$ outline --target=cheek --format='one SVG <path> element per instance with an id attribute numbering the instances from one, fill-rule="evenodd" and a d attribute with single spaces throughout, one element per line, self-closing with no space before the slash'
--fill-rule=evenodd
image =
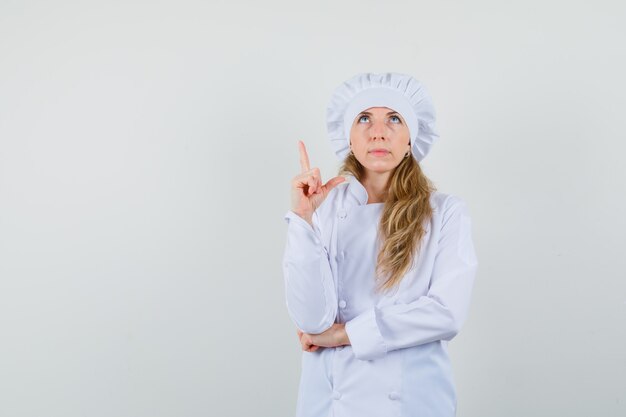
<path id="1" fill-rule="evenodd" d="M 362 156 L 366 154 L 367 154 L 367 147 L 361 144 L 356 144 L 354 145 L 353 146 L 353 152 L 358 155 Z"/>
<path id="2" fill-rule="evenodd" d="M 394 130 L 394 134 L 395 134 L 397 138 L 404 138 L 408 139 L 409 135 L 410 137 L 408 129 L 406 126 L 396 126 Z"/>
<path id="3" fill-rule="evenodd" d="M 401 129 L 397 129 L 396 133 L 395 131 L 394 133 L 397 146 L 398 149 L 404 149 L 409 147 L 410 137 L 408 130 L 405 128 Z"/>
<path id="4" fill-rule="evenodd" d="M 350 140 L 352 148 L 355 152 L 359 151 L 365 147 L 368 145 L 366 145 L 367 141 L 360 132 L 354 132 L 353 136 L 352 134 Z"/>

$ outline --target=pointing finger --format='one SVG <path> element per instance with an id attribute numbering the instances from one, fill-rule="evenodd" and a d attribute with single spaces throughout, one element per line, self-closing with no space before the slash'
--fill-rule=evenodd
<path id="1" fill-rule="evenodd" d="M 300 157 L 300 161 L 302 172 L 306 172 L 310 170 L 309 165 L 309 161 L 308 156 L 305 145 L 304 145 L 303 141 L 298 141 L 299 145 Z"/>

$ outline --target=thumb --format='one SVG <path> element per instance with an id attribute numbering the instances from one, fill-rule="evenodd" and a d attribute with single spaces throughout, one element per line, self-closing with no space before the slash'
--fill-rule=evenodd
<path id="1" fill-rule="evenodd" d="M 331 191 L 334 187 L 343 182 L 346 181 L 346 178 L 342 176 L 337 176 L 326 182 L 327 183 L 323 186 L 325 187 L 327 192 Z"/>

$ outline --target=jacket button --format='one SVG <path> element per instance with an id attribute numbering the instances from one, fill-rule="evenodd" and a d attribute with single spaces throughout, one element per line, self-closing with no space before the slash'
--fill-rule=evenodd
<path id="1" fill-rule="evenodd" d="M 345 300 L 340 300 L 339 303 L 339 307 L 343 309 L 344 308 L 345 308 L 347 304 Z"/>
<path id="2" fill-rule="evenodd" d="M 392 400 L 398 400 L 400 397 L 399 393 L 394 391 L 393 391 L 389 393 L 388 397 Z"/>
<path id="3" fill-rule="evenodd" d="M 340 399 L 342 394 L 339 392 L 335 390 L 333 390 L 332 394 L 332 398 L 336 400 L 338 400 Z"/>
<path id="4" fill-rule="evenodd" d="M 337 212 L 337 216 L 342 219 L 344 219 L 347 215 L 346 210 L 342 209 Z"/>

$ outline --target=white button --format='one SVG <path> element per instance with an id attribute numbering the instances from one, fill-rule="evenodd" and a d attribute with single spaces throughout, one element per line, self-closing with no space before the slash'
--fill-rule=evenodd
<path id="1" fill-rule="evenodd" d="M 341 209 L 339 210 L 338 210 L 337 214 L 339 218 L 344 219 L 346 216 L 347 215 L 346 210 L 342 209 Z"/>
<path id="2" fill-rule="evenodd" d="M 341 397 L 341 393 L 335 390 L 333 390 L 332 394 L 332 398 L 336 400 L 339 400 Z"/>
<path id="3" fill-rule="evenodd" d="M 339 307 L 343 309 L 344 308 L 345 308 L 347 304 L 345 300 L 340 300 L 339 303 Z"/>
<path id="4" fill-rule="evenodd" d="M 388 395 L 391 400 L 396 400 L 400 398 L 400 394 L 397 392 L 393 391 L 388 394 L 390 395 Z"/>

